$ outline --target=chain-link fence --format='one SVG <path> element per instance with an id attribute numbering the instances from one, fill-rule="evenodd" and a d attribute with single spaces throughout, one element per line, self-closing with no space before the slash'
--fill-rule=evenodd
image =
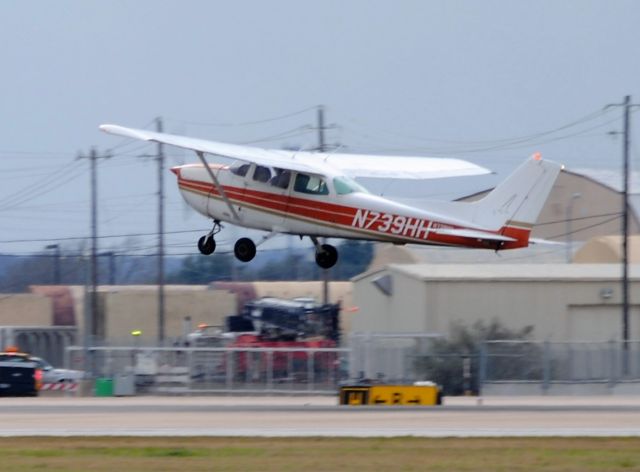
<path id="1" fill-rule="evenodd" d="M 269 348 L 120 347 L 69 348 L 66 365 L 72 369 L 85 370 L 91 378 L 114 378 L 120 375 L 134 375 L 137 393 L 189 393 L 193 394 L 242 392 L 263 393 L 335 393 L 340 385 L 363 383 L 409 384 L 419 381 L 433 381 L 440 385 L 446 395 L 475 394 L 606 393 L 640 393 L 640 342 L 547 342 L 512 340 L 486 341 L 475 349 L 455 350 L 439 336 L 430 334 L 414 335 L 357 334 L 349 337 L 347 348 Z"/>
<path id="2" fill-rule="evenodd" d="M 610 389 L 620 384 L 640 384 L 640 342 L 632 341 L 626 343 L 617 341 L 599 342 L 549 342 L 500 340 L 502 341 L 486 341 L 481 348 L 479 372 L 480 381 L 485 388 L 509 384 L 513 387 L 517 385 L 532 384 L 545 391 L 561 385 L 604 386 Z"/>
<path id="3" fill-rule="evenodd" d="M 71 368 L 88 371 L 90 378 L 116 378 L 120 375 L 134 375 L 137 393 L 186 393 L 195 394 L 235 392 L 278 393 L 335 393 L 338 385 L 347 379 L 348 350 L 335 348 L 173 348 L 121 347 L 93 347 L 87 350 L 75 346 L 68 351 L 68 363 Z"/>
<path id="4" fill-rule="evenodd" d="M 388 383 L 402 384 L 431 379 L 425 378 L 425 370 L 421 365 L 421 360 L 433 353 L 433 340 L 442 338 L 442 336 L 428 333 L 420 334 L 355 333 L 348 338 L 349 352 L 349 375 L 351 379 L 360 380 L 364 379 Z"/>

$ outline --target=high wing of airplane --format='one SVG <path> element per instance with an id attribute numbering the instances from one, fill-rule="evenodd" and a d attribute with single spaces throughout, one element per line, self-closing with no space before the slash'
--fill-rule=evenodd
<path id="1" fill-rule="evenodd" d="M 528 247 L 531 230 L 562 167 L 537 155 L 527 160 L 483 199 L 473 202 L 431 202 L 423 208 L 409 206 L 370 193 L 355 181 L 354 177 L 372 177 L 425 179 L 487 174 L 488 170 L 460 159 L 315 153 L 296 151 L 272 150 L 222 143 L 106 124 L 99 129 L 110 134 L 170 145 L 194 151 L 201 162 L 173 167 L 182 196 L 190 206 L 203 215 L 213 220 L 213 229 L 198 240 L 198 249 L 205 255 L 213 253 L 216 247 L 214 236 L 221 230 L 221 223 L 226 222 L 252 229 L 310 237 L 316 249 L 316 263 L 327 270 L 338 261 L 338 252 L 334 246 L 318 241 L 323 237 L 384 241 L 396 244 L 418 244 L 492 249 L 497 250 Z M 247 263 L 256 256 L 256 242 L 244 237 L 235 241 L 234 254 L 240 260 Z M 233 164 L 225 165 L 209 163 L 205 155 L 221 156 L 232 160 Z"/>

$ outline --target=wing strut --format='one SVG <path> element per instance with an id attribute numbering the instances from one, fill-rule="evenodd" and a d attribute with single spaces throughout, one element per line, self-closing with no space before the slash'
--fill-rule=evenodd
<path id="1" fill-rule="evenodd" d="M 234 218 L 238 222 L 240 222 L 240 218 L 233 206 L 222 186 L 220 184 L 217 178 L 211 169 L 207 161 L 204 156 L 204 153 L 200 151 L 195 151 L 197 155 L 203 164 L 216 188 L 225 202 L 229 208 Z"/>

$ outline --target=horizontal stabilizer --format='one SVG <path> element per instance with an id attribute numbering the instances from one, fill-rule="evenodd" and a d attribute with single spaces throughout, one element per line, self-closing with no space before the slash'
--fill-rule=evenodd
<path id="1" fill-rule="evenodd" d="M 517 239 L 506 236 L 489 232 L 479 231 L 480 230 L 463 229 L 446 228 L 442 229 L 436 229 L 432 232 L 443 235 L 464 237 L 487 241 L 508 242 L 516 241 Z"/>
<path id="2" fill-rule="evenodd" d="M 546 239 L 538 238 L 529 238 L 529 243 L 534 244 L 545 245 L 549 245 L 562 246 L 567 244 L 564 242 L 550 240 Z"/>

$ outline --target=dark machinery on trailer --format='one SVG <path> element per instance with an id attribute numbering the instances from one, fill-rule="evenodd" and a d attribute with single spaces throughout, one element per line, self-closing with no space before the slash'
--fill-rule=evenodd
<path id="1" fill-rule="evenodd" d="M 226 326 L 222 329 L 210 326 L 202 326 L 188 338 L 191 345 L 202 347 L 222 347 L 248 349 L 236 351 L 230 365 L 225 358 L 220 360 L 215 376 L 224 376 L 229 366 L 233 369 L 234 377 L 243 379 L 266 377 L 270 371 L 275 378 L 288 378 L 308 375 L 310 369 L 318 376 L 334 375 L 338 360 L 335 352 L 317 351 L 310 353 L 307 349 L 337 348 L 340 337 L 339 320 L 340 304 L 320 304 L 311 299 L 283 299 L 271 297 L 266 297 L 246 303 L 240 313 L 226 318 Z M 270 353 L 252 351 L 256 349 L 264 349 Z"/>
<path id="2" fill-rule="evenodd" d="M 310 299 L 294 299 L 290 300 L 270 297 L 266 297 L 245 303 L 240 314 L 227 317 L 227 332 L 252 332 L 263 341 L 302 341 L 312 339 L 322 339 L 333 342 L 334 346 L 338 344 L 340 335 L 339 324 L 340 304 L 319 304 Z"/>

